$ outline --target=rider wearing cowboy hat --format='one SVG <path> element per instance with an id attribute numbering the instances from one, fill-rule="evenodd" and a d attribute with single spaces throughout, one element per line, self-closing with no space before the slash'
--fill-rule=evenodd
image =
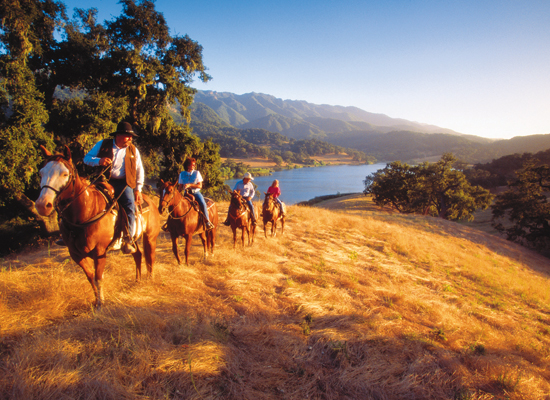
<path id="1" fill-rule="evenodd" d="M 141 191 L 143 187 L 145 174 L 139 151 L 132 143 L 133 138 L 138 137 L 130 123 L 123 121 L 118 124 L 116 131 L 112 133 L 115 139 L 105 139 L 95 144 L 93 148 L 87 153 L 84 159 L 84 163 L 91 166 L 110 166 L 109 183 L 113 186 L 118 203 L 125 210 L 127 217 L 127 229 L 124 236 L 122 250 L 125 254 L 134 253 L 136 249 L 132 238 L 135 233 L 136 222 L 136 203 L 140 205 L 143 200 Z"/>
<path id="2" fill-rule="evenodd" d="M 234 187 L 233 191 L 238 191 L 242 197 L 246 200 L 247 204 L 251 211 L 252 224 L 256 226 L 256 219 L 254 207 L 252 202 L 255 192 L 254 186 L 251 181 L 254 179 L 250 173 L 246 172 L 243 177 L 243 179 L 237 182 Z M 230 226 L 229 217 L 229 211 L 228 215 L 223 225 Z"/>

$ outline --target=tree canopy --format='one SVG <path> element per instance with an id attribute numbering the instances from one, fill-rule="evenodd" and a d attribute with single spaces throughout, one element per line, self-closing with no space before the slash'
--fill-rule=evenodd
<path id="1" fill-rule="evenodd" d="M 515 241 L 528 246 L 545 249 L 550 248 L 550 204 L 546 195 L 550 190 L 550 166 L 531 159 L 525 163 L 521 169 L 517 171 L 517 179 L 509 182 L 508 190 L 498 195 L 494 203 L 491 207 L 493 216 L 493 224 L 497 230 L 507 235 L 508 240 Z"/>
<path id="2" fill-rule="evenodd" d="M 446 152 L 437 163 L 424 163 L 413 166 L 398 161 L 387 164 L 386 167 L 366 177 L 364 194 L 372 194 L 374 203 L 380 206 L 389 206 L 403 213 L 420 213 L 424 215 L 432 215 L 451 220 L 472 219 L 474 211 L 478 209 L 486 209 L 491 203 L 492 195 L 486 190 L 479 186 L 472 186 L 467 180 L 463 172 L 453 167 L 457 160 L 452 154 Z"/>
<path id="3" fill-rule="evenodd" d="M 101 24 L 96 21 L 97 9 L 75 9 L 73 19 L 68 19 L 64 3 L 51 0 L 5 0 L 0 5 L 0 108 L 0 165 L 1 177 L 0 206 L 5 206 L 22 193 L 30 195 L 37 186 L 37 172 L 41 159 L 37 150 L 41 143 L 54 152 L 56 146 L 69 145 L 77 163 L 94 143 L 110 135 L 123 118 L 132 123 L 140 136 L 135 141 L 142 155 L 148 176 L 174 180 L 182 169 L 186 157 L 194 156 L 205 180 L 205 192 L 218 190 L 223 184 L 219 172 L 219 148 L 213 142 L 203 142 L 191 133 L 189 125 L 176 124 L 169 110 L 177 103 L 180 117 L 189 122 L 191 105 L 195 91 L 189 86 L 195 77 L 205 82 L 210 79 L 202 60 L 202 46 L 187 36 L 171 36 L 163 15 L 155 10 L 153 0 L 121 0 L 122 14 Z M 64 96 L 67 92 L 79 95 Z"/>

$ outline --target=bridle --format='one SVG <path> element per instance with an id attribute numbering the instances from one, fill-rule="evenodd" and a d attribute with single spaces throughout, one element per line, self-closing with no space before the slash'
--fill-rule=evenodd
<path id="1" fill-rule="evenodd" d="M 42 185 L 40 188 L 40 193 L 45 188 L 52 190 L 56 195 L 54 206 L 59 215 L 62 213 L 82 192 L 78 196 L 74 197 L 75 191 L 75 183 L 77 174 L 74 165 L 70 162 L 66 162 L 61 156 L 55 156 L 48 160 L 43 164 L 46 165 L 50 162 L 59 162 L 66 166 L 69 171 L 69 175 L 68 180 L 61 188 L 57 189 L 49 185 Z M 66 191 L 70 184 L 72 184 L 72 200 L 60 211 L 58 206 L 61 201 L 59 198 L 61 194 Z"/>
<path id="2" fill-rule="evenodd" d="M 40 192 L 45 188 L 52 190 L 56 195 L 54 202 L 54 207 L 58 215 L 62 217 L 63 212 L 79 197 L 86 192 L 89 187 L 97 182 L 103 174 L 110 166 L 108 166 L 100 173 L 96 179 L 95 179 L 75 196 L 75 183 L 78 175 L 75 167 L 73 163 L 64 159 L 62 156 L 53 156 L 43 164 L 45 165 L 50 162 L 62 162 L 69 170 L 69 177 L 67 183 L 59 189 L 56 189 L 49 185 L 41 185 Z M 108 209 L 94 217 L 90 220 L 82 224 L 73 224 L 68 221 L 71 225 L 78 226 L 85 226 L 100 219 L 109 212 L 115 205 L 118 199 L 116 199 Z M 60 195 L 67 190 L 67 189 L 72 183 L 72 193 L 67 204 L 60 210 L 59 204 L 64 200 L 60 200 Z M 108 203 L 107 199 L 105 199 Z"/>
<path id="3" fill-rule="evenodd" d="M 249 210 L 245 203 L 244 204 L 243 199 L 242 197 L 232 196 L 232 201 L 231 199 L 230 208 L 235 198 L 236 203 L 237 201 L 239 205 L 237 209 L 237 214 L 233 217 L 230 212 L 229 214 L 229 218 L 236 220 L 240 218 L 245 214 L 249 212 Z"/>
<path id="4" fill-rule="evenodd" d="M 191 203 L 191 201 L 185 197 L 186 196 L 181 193 L 180 194 L 180 198 L 177 204 L 172 204 L 172 203 L 175 198 L 175 193 L 178 189 L 174 189 L 174 190 L 171 194 L 170 200 L 166 201 L 166 194 L 165 196 L 164 191 L 163 189 L 163 194 L 161 200 L 160 199 L 161 204 L 167 204 L 164 206 L 168 208 L 168 218 L 175 219 L 182 219 L 193 209 L 192 204 L 190 204 L 190 206 L 188 210 L 181 216 L 174 216 L 174 213 L 177 207 L 182 203 L 182 199 L 184 199 Z M 170 207 L 172 207 L 172 211 L 170 211 Z"/>

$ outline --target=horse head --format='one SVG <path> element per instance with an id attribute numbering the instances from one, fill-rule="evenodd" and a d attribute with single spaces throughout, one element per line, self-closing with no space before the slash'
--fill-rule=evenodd
<path id="1" fill-rule="evenodd" d="M 176 184 L 172 184 L 171 182 L 167 181 L 166 182 L 161 179 L 161 184 L 159 188 L 159 193 L 160 197 L 158 210 L 161 216 L 166 208 L 173 204 L 177 191 Z"/>
<path id="2" fill-rule="evenodd" d="M 39 172 L 41 176 L 40 195 L 35 203 L 35 207 L 39 214 L 43 216 L 47 216 L 51 214 L 55 207 L 55 203 L 59 196 L 76 178 L 76 171 L 72 162 L 70 149 L 65 146 L 63 155 L 59 154 L 54 155 L 41 145 L 40 148 L 43 154 L 46 159 L 43 166 Z"/>
<path id="3" fill-rule="evenodd" d="M 243 198 L 238 190 L 233 190 L 235 191 L 230 191 L 231 196 L 230 207 L 232 206 L 238 209 L 242 206 L 244 202 Z"/>
<path id="4" fill-rule="evenodd" d="M 273 196 L 272 198 L 272 193 L 268 193 L 264 192 L 265 197 L 264 200 L 263 206 L 263 210 L 268 211 L 272 211 L 275 205 L 275 202 Z"/>

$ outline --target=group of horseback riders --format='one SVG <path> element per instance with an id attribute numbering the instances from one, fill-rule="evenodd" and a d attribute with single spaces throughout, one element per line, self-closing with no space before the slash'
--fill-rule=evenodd
<path id="1" fill-rule="evenodd" d="M 106 175 L 109 176 L 108 182 L 114 189 L 114 197 L 125 212 L 127 219 L 127 225 L 123 232 L 123 243 L 121 249 L 126 255 L 136 252 L 136 246 L 133 239 L 136 232 L 136 205 L 143 203 L 142 191 L 144 184 L 145 174 L 139 150 L 132 142 L 133 138 L 138 137 L 130 123 L 123 121 L 118 124 L 116 131 L 112 133 L 113 139 L 104 139 L 96 143 L 84 158 L 84 164 L 91 166 L 101 166 L 106 167 Z M 205 220 L 205 229 L 210 230 L 215 227 L 209 219 L 206 202 L 201 192 L 203 179 L 200 172 L 195 169 L 197 161 L 193 158 L 187 158 L 184 163 L 184 170 L 180 174 L 178 180 L 178 191 L 185 191 L 194 197 Z M 233 190 L 239 192 L 251 211 L 252 224 L 257 225 L 254 207 L 252 200 L 255 195 L 255 189 L 251 181 L 254 179 L 248 171 L 241 180 L 237 182 Z M 284 206 L 279 198 L 281 192 L 278 181 L 274 180 L 267 192 L 277 201 L 284 216 Z M 229 226 L 229 213 L 223 225 Z M 58 245 L 64 245 L 63 240 L 58 240 Z"/>

